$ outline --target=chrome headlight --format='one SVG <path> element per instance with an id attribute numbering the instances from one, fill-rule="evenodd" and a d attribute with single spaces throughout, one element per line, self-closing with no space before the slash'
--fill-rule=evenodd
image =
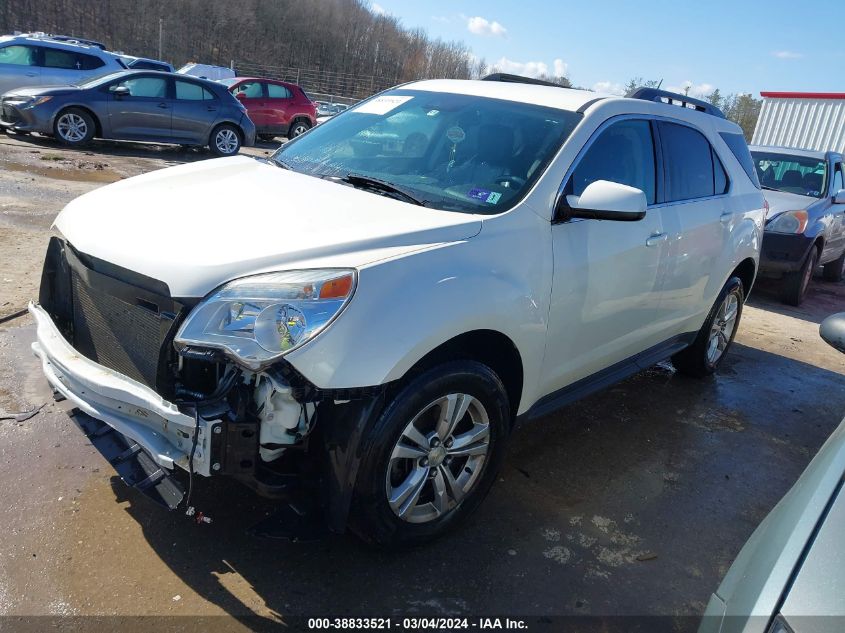
<path id="1" fill-rule="evenodd" d="M 808 214 L 806 210 L 795 210 L 785 212 L 777 216 L 766 225 L 765 230 L 778 233 L 791 234 L 802 234 L 808 225 Z"/>
<path id="2" fill-rule="evenodd" d="M 218 349 L 250 369 L 257 370 L 302 345 L 322 331 L 344 308 L 353 295 L 357 280 L 356 271 L 349 269 L 322 269 L 269 273 L 245 277 L 225 284 L 204 300 L 191 311 L 174 340 L 177 349 L 193 346 Z"/>

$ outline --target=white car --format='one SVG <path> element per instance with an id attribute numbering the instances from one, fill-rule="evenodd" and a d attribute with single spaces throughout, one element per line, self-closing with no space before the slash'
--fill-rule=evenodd
<path id="1" fill-rule="evenodd" d="M 174 71 L 178 74 L 183 74 L 209 80 L 216 81 L 233 78 L 237 76 L 235 71 L 231 68 L 206 64 L 202 64 L 191 62 Z"/>
<path id="2" fill-rule="evenodd" d="M 416 542 L 438 535 L 474 510 L 494 482 L 513 423 L 537 417 L 671 356 L 679 370 L 702 377 L 716 370 L 733 338 L 758 266 L 765 202 L 748 169 L 754 169 L 740 129 L 708 105 L 649 89 L 624 98 L 527 82 L 431 80 L 413 83 L 379 94 L 283 146 L 269 159 L 242 157 L 204 161 L 149 173 L 95 190 L 71 202 L 59 215 L 48 251 L 39 303 L 29 307 L 37 322 L 35 352 L 51 385 L 76 405 L 95 446 L 110 436 L 129 446 L 102 448 L 124 472 L 135 457 L 144 463 L 124 477 L 176 506 L 184 493 L 167 473 L 176 466 L 203 476 L 232 475 L 265 495 L 284 495 L 296 473 L 318 473 L 312 497 L 319 499 L 332 529 L 351 528 L 366 540 L 382 544 Z"/>

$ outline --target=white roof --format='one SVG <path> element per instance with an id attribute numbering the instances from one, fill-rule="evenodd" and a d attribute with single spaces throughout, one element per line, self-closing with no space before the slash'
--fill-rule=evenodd
<path id="1" fill-rule="evenodd" d="M 452 93 L 528 103 L 571 111 L 575 111 L 592 101 L 603 98 L 618 98 L 612 95 L 576 89 L 509 82 L 472 80 L 447 80 L 427 80 L 410 83 L 400 87 L 407 89 Z"/>

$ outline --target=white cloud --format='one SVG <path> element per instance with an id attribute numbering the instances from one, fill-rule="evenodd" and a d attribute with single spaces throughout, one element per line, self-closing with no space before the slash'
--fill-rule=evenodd
<path id="1" fill-rule="evenodd" d="M 554 76 L 560 77 L 567 75 L 568 65 L 561 59 L 558 58 L 554 60 L 553 65 Z"/>
<path id="2" fill-rule="evenodd" d="M 551 72 L 549 67 L 545 62 L 539 61 L 534 61 L 520 62 L 503 57 L 491 65 L 493 70 L 500 72 L 514 74 L 530 77 L 537 77 L 544 75 L 564 76 L 569 66 L 561 59 L 554 59 Z"/>
<path id="3" fill-rule="evenodd" d="M 387 13 L 386 9 L 384 7 L 377 3 L 373 3 L 371 7 L 372 12 L 377 15 L 386 15 Z"/>
<path id="4" fill-rule="evenodd" d="M 482 17 L 477 16 L 468 18 L 467 23 L 467 29 L 473 34 L 485 36 L 506 37 L 507 33 L 507 29 L 501 24 L 496 21 L 489 21 Z"/>
<path id="5" fill-rule="evenodd" d="M 804 56 L 802 53 L 786 50 L 780 51 L 775 51 L 771 53 L 772 56 L 779 59 L 798 59 Z"/>
<path id="6" fill-rule="evenodd" d="M 692 81 L 688 80 L 683 82 L 680 86 L 666 86 L 667 91 L 683 94 L 685 93 L 692 97 L 704 97 L 710 95 L 716 88 L 714 85 L 707 83 L 694 84 Z"/>
<path id="7" fill-rule="evenodd" d="M 591 88 L 596 92 L 621 96 L 624 96 L 625 90 L 622 84 L 606 81 L 601 81 L 594 84 Z"/>

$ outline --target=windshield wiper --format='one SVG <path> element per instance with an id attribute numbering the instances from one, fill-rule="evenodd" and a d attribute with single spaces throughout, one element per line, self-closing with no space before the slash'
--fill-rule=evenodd
<path id="1" fill-rule="evenodd" d="M 411 194 L 387 181 L 367 176 L 356 174 L 348 174 L 348 176 L 337 179 L 357 188 L 370 189 L 387 193 L 395 196 L 418 206 L 427 206 L 428 202 L 417 198 Z"/>

